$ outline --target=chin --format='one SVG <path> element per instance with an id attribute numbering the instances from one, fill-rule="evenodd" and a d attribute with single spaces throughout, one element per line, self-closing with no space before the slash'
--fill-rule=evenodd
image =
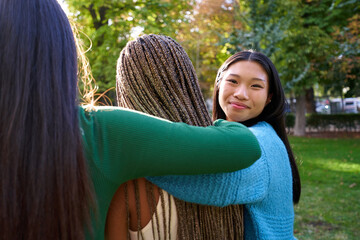
<path id="1" fill-rule="evenodd" d="M 246 118 L 245 116 L 244 118 L 237 116 L 239 117 L 234 116 L 232 117 L 228 115 L 226 115 L 230 117 L 227 119 L 231 119 L 231 121 L 238 122 L 243 122 L 248 120 L 251 118 Z"/>

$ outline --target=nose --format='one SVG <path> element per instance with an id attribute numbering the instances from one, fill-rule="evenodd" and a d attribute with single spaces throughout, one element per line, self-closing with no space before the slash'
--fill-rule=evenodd
<path id="1" fill-rule="evenodd" d="M 241 100 L 248 100 L 248 92 L 246 86 L 242 85 L 239 85 L 236 89 L 234 93 L 234 97 L 235 97 Z"/>

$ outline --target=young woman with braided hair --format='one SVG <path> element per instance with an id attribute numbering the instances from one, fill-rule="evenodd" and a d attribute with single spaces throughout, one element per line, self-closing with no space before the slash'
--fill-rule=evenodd
<path id="1" fill-rule="evenodd" d="M 199 126 L 208 126 L 212 124 L 209 112 L 207 110 L 200 88 L 194 68 L 188 56 L 182 47 L 170 37 L 151 34 L 140 37 L 133 41 L 129 42 L 121 52 L 117 66 L 117 97 L 119 106 L 141 111 L 176 122 L 184 122 L 188 124 Z M 242 206 L 238 205 L 229 206 L 224 208 L 193 204 L 176 199 L 153 185 L 144 179 L 139 179 L 123 185 L 119 189 L 112 202 L 107 221 L 107 236 L 108 240 L 123 239 L 237 239 L 242 239 L 243 219 Z M 247 139 L 243 138 L 242 143 L 246 146 Z M 244 150 L 242 154 L 247 155 L 249 150 Z"/>
<path id="2" fill-rule="evenodd" d="M 260 149 L 256 139 L 252 133 L 242 125 L 228 122 L 205 128 L 197 127 L 152 117 L 142 113 L 114 107 L 86 108 L 78 106 L 77 71 L 77 52 L 72 30 L 67 17 L 56 0 L 0 0 L 0 177 L 0 239 L 25 239 L 32 240 L 51 239 L 76 240 L 83 239 L 87 236 L 91 239 L 103 239 L 107 212 L 113 195 L 121 184 L 129 180 L 150 175 L 209 173 L 231 171 L 247 167 L 253 163 L 260 155 Z M 242 162 L 234 161 L 232 155 L 241 153 L 244 148 L 241 144 L 230 144 L 247 136 L 251 140 L 246 147 L 249 153 Z M 218 161 L 219 156 L 224 156 L 223 162 Z"/>
<path id="3" fill-rule="evenodd" d="M 284 240 L 295 239 L 293 230 L 294 218 L 294 210 L 293 205 L 299 202 L 301 191 L 300 177 L 295 159 L 286 134 L 285 123 L 285 95 L 276 68 L 269 58 L 261 53 L 253 51 L 242 51 L 228 58 L 220 68 L 215 82 L 213 100 L 213 120 L 224 119 L 231 121 L 243 123 L 253 132 L 259 141 L 262 151 L 262 157 L 249 168 L 232 173 L 218 174 L 202 176 L 175 176 L 151 177 L 151 181 L 175 196 L 184 200 L 204 204 L 223 206 L 230 204 L 244 204 L 245 240 L 268 239 Z"/>

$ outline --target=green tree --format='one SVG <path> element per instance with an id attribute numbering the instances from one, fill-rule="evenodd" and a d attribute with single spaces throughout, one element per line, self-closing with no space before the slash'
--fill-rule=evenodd
<path id="1" fill-rule="evenodd" d="M 312 86 L 320 81 L 318 69 L 323 61 L 326 61 L 329 53 L 333 48 L 329 47 L 333 42 L 331 38 L 319 28 L 317 26 L 313 26 L 304 28 L 299 28 L 300 24 L 295 21 L 294 24 L 295 27 L 289 30 L 287 38 L 282 41 L 282 51 L 276 56 L 276 60 L 281 77 L 284 82 L 284 87 L 286 91 L 295 96 L 296 102 L 296 115 L 294 131 L 295 135 L 305 135 L 305 123 L 306 95 L 312 88 Z M 298 21 L 302 20 L 300 17 Z"/>
<path id="2" fill-rule="evenodd" d="M 332 36 L 336 28 L 343 28 L 348 22 L 348 18 L 354 15 L 358 6 L 355 1 L 334 1 L 330 0 L 316 1 L 302 1 L 301 19 L 300 20 L 302 24 L 295 26 L 294 30 L 301 29 L 302 32 L 310 34 L 305 36 L 318 35 L 317 39 L 311 36 L 306 46 L 303 44 L 304 54 L 308 64 L 310 64 L 310 70 L 303 74 L 303 80 L 294 78 L 287 83 L 293 84 L 297 101 L 297 110 L 296 114 L 295 135 L 305 135 L 305 105 L 303 101 L 306 100 L 305 96 L 313 90 L 312 85 L 316 83 L 322 84 L 331 82 L 331 86 L 338 86 L 341 79 L 339 79 L 341 73 L 333 74 L 333 78 L 329 78 L 329 64 L 337 68 L 339 65 L 336 59 L 340 56 L 344 54 L 343 50 L 337 40 Z M 301 80 L 297 82 L 293 80 Z M 309 49 L 312 49 L 310 53 Z"/>
<path id="3" fill-rule="evenodd" d="M 227 38 L 225 35 L 222 41 L 231 45 L 227 50 L 233 54 L 234 53 L 246 49 L 252 49 L 263 52 L 266 55 L 271 58 L 279 50 L 279 42 L 283 40 L 286 35 L 287 30 L 291 24 L 295 9 L 296 6 L 293 1 L 287 1 L 273 0 L 265 1 L 252 0 L 248 1 L 234 1 L 234 6 L 236 18 L 241 24 L 242 28 L 233 28 L 233 30 Z"/>
<path id="4" fill-rule="evenodd" d="M 204 0 L 200 1 L 197 1 L 190 15 L 189 24 L 184 26 L 179 32 L 176 38 L 182 45 L 185 49 L 193 62 L 205 97 L 211 97 L 212 93 L 212 89 L 217 71 L 221 65 L 230 55 L 225 46 L 221 42 L 222 37 L 232 31 L 234 27 L 240 27 L 234 16 L 233 2 L 226 0 Z"/>
<path id="5" fill-rule="evenodd" d="M 313 94 L 313 85 L 317 83 L 322 84 L 329 83 L 329 66 L 332 60 L 334 66 L 338 66 L 335 60 L 341 53 L 341 48 L 332 35 L 336 27 L 342 27 L 347 24 L 348 18 L 354 14 L 353 10 L 357 7 L 354 1 L 337 1 L 327 0 L 319 1 L 303 0 L 301 2 L 299 15 L 290 29 L 288 37 L 282 42 L 284 53 L 289 53 L 280 57 L 283 63 L 281 68 L 288 68 L 288 70 L 282 71 L 286 81 L 286 86 L 296 97 L 296 121 L 294 131 L 296 135 L 305 135 L 305 116 L 306 100 L 310 101 L 310 103 L 314 103 Z M 332 78 L 333 87 L 339 84 L 339 73 L 336 77 Z M 314 104 L 309 104 L 312 108 L 308 108 L 308 112 L 314 109 Z M 311 96 L 308 100 L 305 96 Z"/>
<path id="6" fill-rule="evenodd" d="M 191 2 L 178 0 L 155 0 L 151 1 L 139 0 L 66 0 L 73 20 L 78 23 L 79 31 L 83 33 L 81 36 L 85 44 L 91 48 L 86 54 L 89 59 L 94 77 L 99 87 L 99 92 L 103 92 L 115 86 L 116 66 L 116 62 L 120 52 L 127 42 L 132 39 L 134 34 L 138 31 L 145 33 L 151 33 L 162 34 L 174 37 L 177 33 L 177 29 L 181 28 L 181 25 L 186 24 L 188 20 L 189 9 L 192 9 Z M 115 92 L 111 91 L 109 96 L 115 100 Z"/>
<path id="7" fill-rule="evenodd" d="M 344 97 L 354 97 L 360 95 L 360 26 L 360 14 L 357 14 L 348 19 L 348 25 L 342 28 L 337 27 L 332 35 L 335 38 L 339 48 L 338 54 L 331 59 L 329 63 L 329 69 L 323 82 L 325 87 L 325 91 L 331 93 L 332 95 Z M 344 89 L 348 90 L 344 93 L 342 90 Z"/>

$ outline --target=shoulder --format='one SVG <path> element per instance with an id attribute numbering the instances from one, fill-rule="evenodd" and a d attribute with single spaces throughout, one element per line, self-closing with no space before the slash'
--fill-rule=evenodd
<path id="1" fill-rule="evenodd" d="M 260 122 L 255 125 L 248 128 L 251 130 L 251 131 L 256 137 L 261 147 L 263 152 L 271 152 L 273 153 L 275 151 L 283 154 L 287 154 L 287 152 L 284 144 L 273 128 L 269 123 L 265 122 Z"/>
<path id="2" fill-rule="evenodd" d="M 110 106 L 89 106 L 85 105 L 80 107 L 80 120 L 93 120 L 109 122 L 113 123 L 114 121 L 119 122 L 123 122 L 128 123 L 132 121 L 136 121 L 145 122 L 149 121 L 162 122 L 166 122 L 170 123 L 170 121 L 154 116 L 145 113 L 130 109 L 120 107 Z"/>
<path id="3" fill-rule="evenodd" d="M 120 114 L 123 112 L 132 112 L 131 110 L 123 108 L 111 106 L 99 106 L 85 105 L 79 107 L 79 115 L 85 118 L 102 117 L 108 117 L 115 114 Z"/>
<path id="4" fill-rule="evenodd" d="M 264 122 L 259 122 L 256 124 L 250 127 L 249 128 L 257 138 L 261 137 L 262 138 L 270 139 L 277 135 L 275 131 L 272 126 L 268 123 L 263 121 Z"/>
<path id="5" fill-rule="evenodd" d="M 79 116 L 81 121 L 90 121 L 94 119 L 95 118 L 100 118 L 105 116 L 108 112 L 111 113 L 116 108 L 110 107 L 97 107 L 88 105 L 84 105 L 79 107 Z"/>

